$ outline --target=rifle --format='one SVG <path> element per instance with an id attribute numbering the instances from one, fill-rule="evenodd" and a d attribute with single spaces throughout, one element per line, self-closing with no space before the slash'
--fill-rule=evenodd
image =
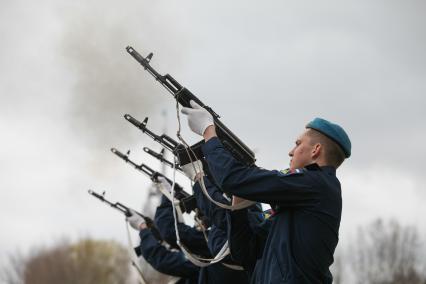
<path id="1" fill-rule="evenodd" d="M 173 163 L 164 158 L 164 148 L 158 153 L 154 151 L 147 147 L 144 147 L 143 150 L 150 155 L 169 166 L 169 167 L 174 168 L 179 171 L 182 172 L 182 170 L 179 164 L 175 163 Z"/>
<path id="2" fill-rule="evenodd" d="M 112 153 L 113 153 L 119 157 L 127 163 L 131 164 L 134 168 L 142 172 L 148 176 L 153 182 L 158 182 L 158 177 L 164 177 L 168 183 L 172 185 L 174 181 L 172 181 L 159 172 L 155 171 L 148 166 L 142 163 L 138 166 L 134 161 L 130 160 L 128 156 L 130 151 L 128 151 L 126 155 L 114 148 L 111 148 Z M 182 212 L 190 213 L 192 211 L 196 209 L 196 200 L 194 195 L 191 195 L 184 191 L 182 187 L 178 184 L 176 182 L 174 188 L 175 194 L 175 198 L 176 198 L 181 202 L 179 202 Z"/>
<path id="3" fill-rule="evenodd" d="M 106 199 L 105 197 L 105 193 L 104 191 L 102 195 L 95 192 L 94 191 L 89 189 L 87 192 L 103 202 L 106 203 L 112 207 L 123 213 L 126 217 L 128 217 L 132 215 L 130 210 L 131 209 L 119 202 L 117 202 L 113 203 Z M 151 229 L 156 239 L 162 241 L 161 235 L 160 234 L 158 230 L 155 226 L 154 221 L 150 218 L 134 210 L 137 215 L 141 216 L 145 220 L 147 227 Z"/>
<path id="4" fill-rule="evenodd" d="M 210 107 L 206 105 L 186 88 L 181 85 L 169 74 L 161 75 L 149 64 L 154 54 L 152 52 L 145 58 L 138 53 L 133 47 L 127 45 L 126 49 L 129 54 L 144 67 L 144 69 L 154 77 L 156 81 L 157 81 L 166 88 L 181 105 L 185 107 L 190 107 L 190 101 L 192 100 L 207 110 L 213 117 L 216 128 L 217 135 L 226 149 L 237 159 L 249 166 L 254 165 L 256 159 L 254 153 L 233 133 L 219 120 L 220 116 L 213 111 Z M 202 144 L 202 140 L 195 145 Z"/>
<path id="5" fill-rule="evenodd" d="M 203 157 L 203 154 L 201 148 L 201 144 L 200 142 L 190 147 L 194 153 L 197 157 L 194 156 L 190 150 L 189 152 L 191 156 L 191 159 L 189 158 L 187 150 L 183 144 L 179 143 L 169 136 L 165 134 L 159 135 L 156 134 L 147 128 L 148 116 L 141 122 L 129 114 L 125 114 L 124 118 L 143 132 L 149 136 L 155 141 L 161 144 L 165 148 L 172 152 L 178 159 L 180 165 L 184 165 L 199 159 Z M 202 161 L 205 159 L 201 159 Z"/>

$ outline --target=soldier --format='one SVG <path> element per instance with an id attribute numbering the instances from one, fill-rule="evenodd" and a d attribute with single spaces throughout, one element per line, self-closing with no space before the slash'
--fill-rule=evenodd
<path id="1" fill-rule="evenodd" d="M 262 258 L 256 265 L 251 283 L 332 283 L 332 277 L 329 268 L 333 261 L 333 254 L 338 242 L 338 233 L 341 217 L 342 204 L 340 183 L 336 176 L 336 170 L 351 153 L 351 141 L 342 127 L 318 117 L 306 125 L 306 129 L 296 140 L 296 144 L 289 154 L 291 158 L 290 169 L 284 172 L 267 170 L 256 167 L 247 167 L 235 159 L 224 148 L 217 137 L 212 115 L 191 100 L 191 108 L 183 108 L 182 113 L 187 114 L 191 130 L 204 137 L 203 151 L 211 173 L 221 189 L 232 194 L 246 199 L 270 204 L 275 213 L 272 224 L 264 249 Z"/>
<path id="2" fill-rule="evenodd" d="M 170 276 L 174 276 L 178 282 L 178 284 L 196 284 L 198 281 L 200 268 L 196 266 L 188 260 L 182 252 L 177 250 L 173 250 L 169 248 L 155 237 L 151 229 L 147 227 L 144 218 L 137 214 L 133 211 L 131 216 L 127 217 L 127 220 L 134 229 L 139 231 L 140 241 L 140 245 L 137 250 L 150 265 L 157 271 Z M 147 276 L 152 278 L 152 275 L 142 275 Z M 172 280 L 172 278 L 167 280 Z"/>

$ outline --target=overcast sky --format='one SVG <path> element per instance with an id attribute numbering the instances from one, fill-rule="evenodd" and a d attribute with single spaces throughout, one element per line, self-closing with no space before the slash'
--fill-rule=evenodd
<path id="1" fill-rule="evenodd" d="M 128 44 L 144 55 L 154 51 L 152 65 L 161 73 L 169 73 L 220 114 L 224 123 L 256 152 L 259 167 L 282 169 L 288 166 L 288 152 L 308 121 L 318 116 L 340 123 L 348 132 L 353 144 L 352 156 L 338 171 L 343 191 L 343 213 L 341 227 L 341 246 L 347 245 L 356 227 L 378 217 L 395 218 L 404 224 L 416 225 L 426 241 L 425 176 L 421 165 L 426 158 L 425 138 L 426 44 L 426 2 L 422 1 L 202 1 L 48 1 L 2 0 L 0 12 L 0 130 L 2 134 L 0 174 L 0 217 L 2 229 L 0 236 L 0 258 L 18 249 L 25 252 L 31 247 L 66 237 L 73 239 L 86 236 L 117 240 L 126 245 L 123 217 L 86 194 L 88 188 L 107 192 L 107 197 L 141 210 L 150 181 L 112 155 L 108 149 L 115 147 L 123 151 L 131 149 L 133 158 L 159 169 L 160 165 L 142 152 L 143 145 L 159 150 L 158 146 L 122 118 L 128 112 L 140 120 L 149 115 L 151 128 L 160 133 L 165 127 L 172 137 L 177 129 L 175 104 L 171 96 L 148 75 L 124 50 Z M 191 134 L 184 119 L 184 137 L 195 143 L 200 139 Z"/>

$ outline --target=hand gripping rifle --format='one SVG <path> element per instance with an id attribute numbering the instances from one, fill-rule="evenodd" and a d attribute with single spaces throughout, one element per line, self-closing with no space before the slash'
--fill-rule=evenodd
<path id="1" fill-rule="evenodd" d="M 219 120 L 219 115 L 214 112 L 210 107 L 206 105 L 187 89 L 181 85 L 169 74 L 161 75 L 149 64 L 153 56 L 151 52 L 147 57 L 143 57 L 135 50 L 130 46 L 126 47 L 127 52 L 147 70 L 153 77 L 171 93 L 178 102 L 180 104 L 185 107 L 190 107 L 190 101 L 193 100 L 208 111 L 213 117 L 216 128 L 217 135 L 226 149 L 237 159 L 249 166 L 255 164 L 255 157 L 253 152 L 233 133 Z M 201 141 L 195 145 L 197 145 L 201 143 L 204 143 Z"/>
<path id="2" fill-rule="evenodd" d="M 112 153 L 113 153 L 119 157 L 127 163 L 131 164 L 134 168 L 142 172 L 148 176 L 153 182 L 158 182 L 158 177 L 164 177 L 172 186 L 173 182 L 162 174 L 152 169 L 148 166 L 142 163 L 138 165 L 128 158 L 129 152 L 127 154 L 123 154 L 123 153 L 114 148 L 111 148 Z M 182 187 L 179 184 L 175 183 L 174 192 L 175 190 L 175 198 L 181 202 L 179 202 L 182 212 L 190 213 L 192 211 L 196 209 L 196 201 L 195 196 L 191 195 L 184 191 Z"/>
<path id="3" fill-rule="evenodd" d="M 88 193 L 92 195 L 103 202 L 106 203 L 112 207 L 123 213 L 126 217 L 128 217 L 132 215 L 129 207 L 126 206 L 119 202 L 117 202 L 113 203 L 106 199 L 105 197 L 105 193 L 104 191 L 102 195 L 97 193 L 92 190 L 88 190 Z M 161 236 L 158 230 L 155 226 L 154 221 L 150 218 L 136 211 L 135 212 L 144 219 L 148 228 L 150 228 L 157 240 L 162 240 Z"/>

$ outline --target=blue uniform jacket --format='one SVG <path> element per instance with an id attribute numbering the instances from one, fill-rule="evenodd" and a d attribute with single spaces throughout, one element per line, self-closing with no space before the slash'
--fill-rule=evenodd
<path id="1" fill-rule="evenodd" d="M 159 231 L 163 239 L 172 246 L 177 248 L 175 227 L 174 223 L 173 210 L 171 202 L 163 195 L 161 200 L 161 204 L 157 207 L 154 220 L 155 224 Z M 189 248 L 193 252 L 199 255 L 210 256 L 210 252 L 207 246 L 205 238 L 203 233 L 195 228 L 189 226 L 183 223 L 178 223 L 179 234 L 181 239 L 182 243 Z"/>
<path id="2" fill-rule="evenodd" d="M 180 224 L 179 229 L 181 240 L 191 251 L 205 257 L 211 257 L 217 254 L 223 246 L 227 239 L 227 235 L 226 230 L 222 230 L 213 225 L 208 232 L 208 243 L 204 238 L 203 233 L 184 224 Z M 217 263 L 200 269 L 198 284 L 213 284 L 218 283 L 222 284 L 249 283 L 249 279 L 246 273 L 243 271 L 234 270 L 225 266 L 221 263 Z M 155 219 L 156 224 L 163 238 L 167 238 L 167 242 L 176 242 L 172 209 L 170 201 L 163 196 L 162 203 L 157 209 Z M 226 213 L 216 210 L 217 208 L 210 208 L 209 202 L 206 198 L 203 202 L 200 194 L 197 199 L 197 205 L 207 211 L 202 213 L 207 216 L 215 215 L 217 220 L 222 219 L 217 223 L 226 228 Z M 194 187 L 194 192 L 202 189 Z M 209 190 L 213 189 L 209 185 Z M 223 203 L 227 200 L 221 200 Z"/>
<path id="3" fill-rule="evenodd" d="M 269 232 L 272 223 L 270 219 L 259 218 L 256 214 L 247 209 L 242 209 L 240 210 L 227 212 L 228 224 L 228 239 L 232 258 L 243 266 L 245 271 L 248 273 L 249 279 L 252 276 L 256 263 L 262 257 L 263 251 Z"/>
<path id="4" fill-rule="evenodd" d="M 186 259 L 183 253 L 179 251 L 172 251 L 163 246 L 153 235 L 150 229 L 147 228 L 140 231 L 140 237 L 141 241 L 140 246 L 140 251 L 145 260 L 155 269 L 160 272 L 169 275 L 181 277 L 178 283 L 181 284 L 196 284 L 199 276 L 199 268 Z"/>
<path id="5" fill-rule="evenodd" d="M 196 182 L 193 187 L 194 196 L 196 197 L 197 206 L 208 219 L 211 224 L 220 229 L 226 231 L 227 227 L 226 224 L 226 210 L 217 206 L 213 203 L 206 197 L 202 191 L 200 183 Z M 225 197 L 223 192 L 213 185 L 207 177 L 204 177 L 204 183 L 206 187 L 207 191 L 212 199 L 221 203 L 230 204 L 230 200 Z"/>
<path id="6" fill-rule="evenodd" d="M 231 211 L 222 208 L 213 203 L 206 197 L 202 191 L 201 186 L 199 182 L 195 182 L 193 189 L 194 195 L 196 198 L 197 206 L 204 214 L 216 228 L 226 231 L 228 230 L 228 226 L 227 213 Z M 209 178 L 204 177 L 204 182 L 207 190 L 211 198 L 219 202 L 230 205 L 231 203 L 231 198 L 225 197 L 223 191 L 217 188 L 214 184 L 210 182 Z M 255 226 L 256 226 L 265 219 L 262 210 L 261 204 L 258 203 L 246 209 L 249 211 L 248 217 L 249 224 Z"/>
<path id="7" fill-rule="evenodd" d="M 283 173 L 279 171 L 271 171 L 255 167 L 247 167 L 233 158 L 229 152 L 224 149 L 218 138 L 212 138 L 203 145 L 203 152 L 215 181 L 222 190 L 246 199 L 271 204 L 272 208 L 276 211 L 268 237 L 264 247 L 262 258 L 256 265 L 252 279 L 252 283 L 266 284 L 271 283 L 332 283 L 332 277 L 328 267 L 333 263 L 333 254 L 338 241 L 338 233 L 341 216 L 342 205 L 340 184 L 337 178 L 333 167 L 319 167 L 314 164 L 303 169 L 288 173 Z"/>
<path id="8" fill-rule="evenodd" d="M 235 265 L 242 265 L 246 268 L 245 262 L 247 262 L 247 248 L 246 246 L 234 256 L 231 242 L 235 240 L 236 246 L 237 249 L 241 247 L 240 242 L 246 240 L 239 237 L 237 238 L 229 238 L 230 228 L 227 217 L 227 213 L 232 211 L 221 208 L 208 200 L 201 190 L 201 185 L 197 182 L 194 186 L 193 191 L 197 201 L 197 205 L 210 220 L 212 224 L 212 228 L 210 232 L 208 241 L 209 247 L 213 254 L 217 253 L 219 249 L 223 246 L 224 242 L 228 239 L 231 250 L 231 256 L 225 259 L 223 263 Z M 247 209 L 242 210 L 247 212 L 247 222 L 243 227 L 249 226 L 255 230 L 263 222 L 264 218 L 260 204 L 257 204 Z M 215 186 L 209 179 L 205 177 L 204 182 L 209 195 L 216 201 L 227 204 L 230 204 L 230 200 L 224 196 L 224 193 Z M 226 283 L 232 283 L 232 281 L 237 281 L 234 283 L 248 283 L 250 275 L 245 268 L 245 271 L 235 271 L 229 275 L 228 274 Z"/>
<path id="9" fill-rule="evenodd" d="M 229 225 L 230 220 L 227 215 L 231 212 L 241 212 L 241 210 L 238 211 L 231 211 L 222 208 L 209 201 L 207 197 L 203 194 L 200 183 L 198 182 L 194 184 L 193 191 L 197 202 L 197 206 L 209 219 L 212 225 L 212 231 L 220 230 L 220 233 L 216 232 L 216 234 L 223 235 L 224 239 L 228 238 L 227 234 L 225 238 L 226 231 L 228 234 L 232 231 Z M 247 212 L 246 223 L 242 226 L 251 232 L 256 231 L 263 233 L 267 231 L 267 227 L 270 222 L 268 221 L 266 225 L 263 225 L 264 217 L 260 203 L 243 210 L 242 211 Z M 230 204 L 230 200 L 224 196 L 224 193 L 219 189 L 206 177 L 204 177 L 204 182 L 207 190 L 211 198 L 225 204 Z M 209 237 L 209 249 L 216 254 L 223 244 L 224 241 L 216 237 Z M 236 260 L 239 264 L 243 263 L 240 260 L 246 257 L 239 257 L 238 260 L 232 256 L 233 260 Z M 245 240 L 235 238 L 235 243 L 237 243 Z M 214 243 L 219 241 L 219 244 Z M 231 252 L 232 254 L 232 247 Z"/>

